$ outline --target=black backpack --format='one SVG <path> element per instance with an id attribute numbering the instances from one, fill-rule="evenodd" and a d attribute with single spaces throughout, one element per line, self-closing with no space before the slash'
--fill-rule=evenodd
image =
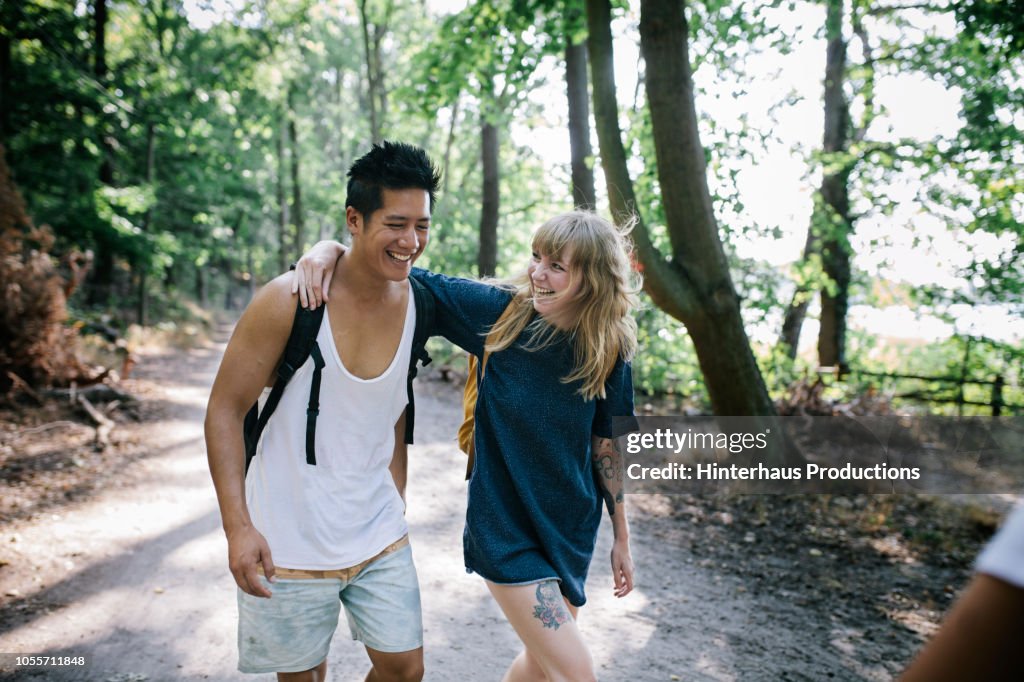
<path id="1" fill-rule="evenodd" d="M 311 311 L 303 308 L 300 301 L 297 306 L 294 322 L 277 373 L 277 377 L 261 413 L 257 403 L 251 407 L 244 420 L 245 469 L 247 473 L 262 433 L 278 404 L 286 386 L 296 371 L 311 357 L 315 361 L 307 412 L 305 451 L 307 464 L 316 466 L 315 441 L 316 420 L 319 413 L 319 398 L 322 369 L 325 364 L 316 339 L 322 321 L 325 304 Z M 415 407 L 412 383 L 417 374 L 417 364 L 425 366 L 432 362 L 425 346 L 435 315 L 434 298 L 415 277 L 410 276 L 409 280 L 416 310 L 416 319 L 407 378 L 408 405 L 406 409 L 405 442 L 412 445 L 415 416 Z"/>

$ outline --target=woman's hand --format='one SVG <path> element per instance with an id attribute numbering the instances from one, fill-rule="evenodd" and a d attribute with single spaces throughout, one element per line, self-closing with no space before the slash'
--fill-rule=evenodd
<path id="1" fill-rule="evenodd" d="M 329 299 L 328 294 L 336 263 L 347 247 L 335 241 L 320 241 L 299 259 L 292 274 L 292 294 L 298 293 L 303 307 L 313 310 Z"/>
<path id="2" fill-rule="evenodd" d="M 611 565 L 614 583 L 614 593 L 616 597 L 623 597 L 629 594 L 633 589 L 635 571 L 628 538 L 622 538 L 614 541 L 611 553 Z"/>

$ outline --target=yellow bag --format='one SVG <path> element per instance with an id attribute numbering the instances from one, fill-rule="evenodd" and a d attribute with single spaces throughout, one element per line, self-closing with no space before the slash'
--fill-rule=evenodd
<path id="1" fill-rule="evenodd" d="M 472 353 L 469 357 L 468 376 L 464 389 L 463 402 L 464 419 L 458 430 L 457 439 L 460 448 L 468 457 L 465 479 L 469 480 L 474 466 L 475 456 L 474 440 L 475 436 L 475 408 L 478 397 L 477 358 Z M 490 352 L 486 350 L 486 346 L 492 342 L 493 329 L 506 319 L 513 309 L 514 298 L 509 304 L 495 323 L 485 341 L 485 349 L 479 375 L 482 382 Z"/>

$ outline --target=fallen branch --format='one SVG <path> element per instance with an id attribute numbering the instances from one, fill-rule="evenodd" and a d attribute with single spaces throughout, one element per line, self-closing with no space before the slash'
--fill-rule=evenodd
<path id="1" fill-rule="evenodd" d="M 19 429 L 20 435 L 26 435 L 38 433 L 57 428 L 76 426 L 82 426 L 79 422 L 68 420 L 60 420 L 25 429 Z"/>
<path id="2" fill-rule="evenodd" d="M 76 386 L 68 388 L 51 389 L 45 392 L 47 396 L 66 399 L 73 403 L 77 396 L 84 396 L 94 402 L 108 402 L 116 400 L 123 403 L 134 402 L 134 397 L 107 384 L 98 384 L 83 388 Z"/>
<path id="3" fill-rule="evenodd" d="M 96 423 L 96 434 L 94 444 L 97 449 L 102 450 L 106 448 L 109 444 L 109 435 L 115 426 L 115 422 L 104 415 L 95 407 L 93 406 L 85 396 L 80 393 L 77 397 L 78 402 Z"/>
<path id="4" fill-rule="evenodd" d="M 44 405 L 44 401 L 36 391 L 32 389 L 30 385 L 22 378 L 13 372 L 7 370 L 6 374 L 13 384 L 8 394 L 9 396 L 18 391 L 23 392 L 37 402 L 40 406 Z"/>

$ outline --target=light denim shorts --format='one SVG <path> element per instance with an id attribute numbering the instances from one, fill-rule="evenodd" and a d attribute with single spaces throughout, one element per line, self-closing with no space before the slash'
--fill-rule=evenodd
<path id="1" fill-rule="evenodd" d="M 280 579 L 269 585 L 274 595 L 270 598 L 258 598 L 238 590 L 239 625 L 238 629 L 239 671 L 249 673 L 280 672 L 299 672 L 316 667 L 327 657 L 333 635 L 337 626 L 340 606 L 344 605 L 352 638 L 375 650 L 388 653 L 409 651 L 423 646 L 423 633 L 419 586 L 410 546 L 406 546 L 371 562 L 348 581 L 336 578 L 314 579 Z"/>

